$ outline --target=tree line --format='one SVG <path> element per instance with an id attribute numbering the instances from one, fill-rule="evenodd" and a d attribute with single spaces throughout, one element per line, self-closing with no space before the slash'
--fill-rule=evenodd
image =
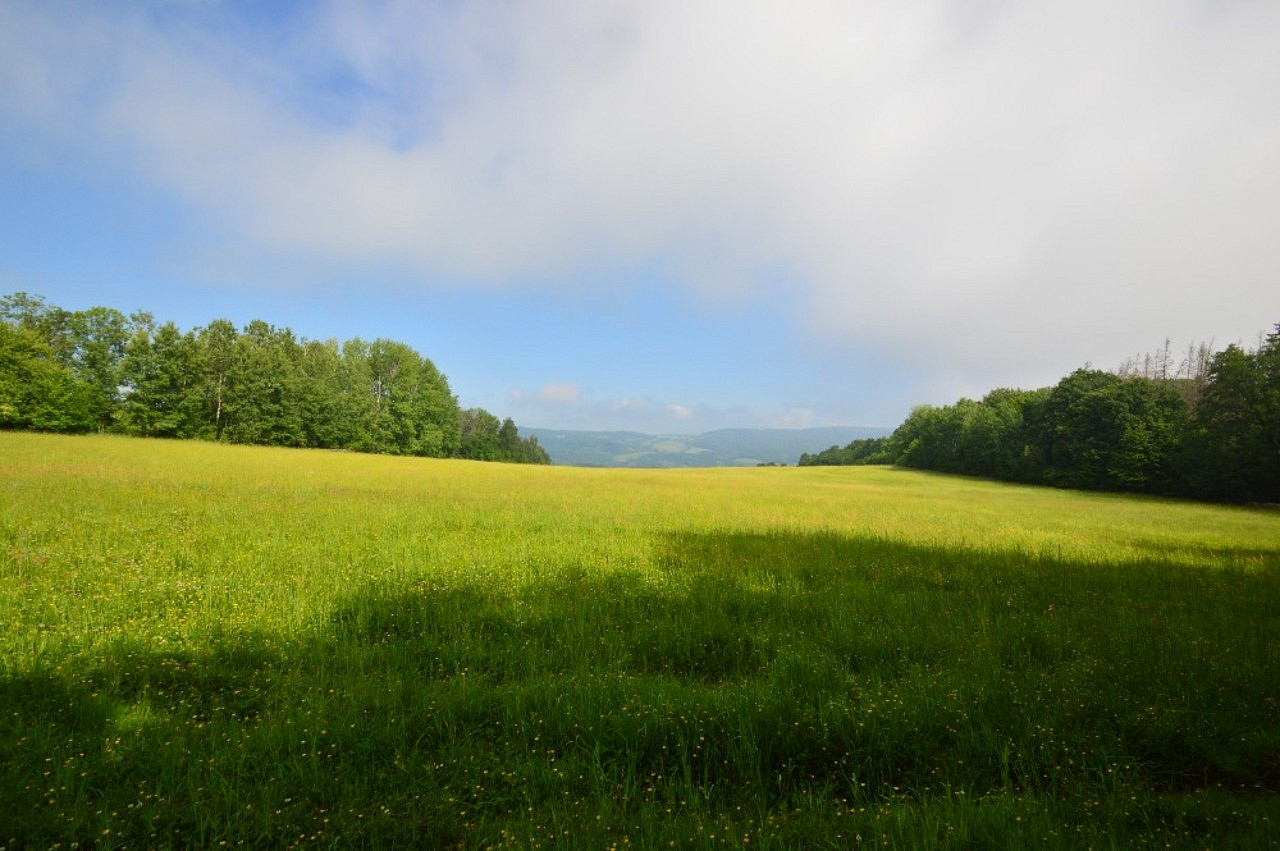
<path id="1" fill-rule="evenodd" d="M 1223 501 L 1280 502 L 1280 324 L 1252 351 L 1235 344 L 1215 353 L 1206 345 L 1190 347 L 1181 368 L 1173 368 L 1168 344 L 1153 357 L 1131 359 L 1115 373 L 1085 368 L 1073 372 L 1052 387 L 1035 390 L 996 389 L 978 401 L 963 399 L 948 407 L 918 406 L 889 437 L 857 441 L 800 458 L 800 465 L 887 464 L 1012 481 L 1094 490 L 1125 491 Z"/>
<path id="2" fill-rule="evenodd" d="M 460 409 L 446 378 L 432 362 L 403 343 L 386 339 L 310 340 L 257 319 L 239 329 L 223 318 L 183 333 L 172 321 L 160 323 L 147 311 L 126 315 L 106 306 L 71 312 L 48 304 L 39 296 L 17 293 L 0 297 L 0 428 L 63 432 L 110 432 L 149 437 L 196 438 L 247 444 L 339 449 L 376 453 L 546 464 L 551 461 L 534 436 L 523 440 L 510 417 L 502 421 L 484 409 Z"/>

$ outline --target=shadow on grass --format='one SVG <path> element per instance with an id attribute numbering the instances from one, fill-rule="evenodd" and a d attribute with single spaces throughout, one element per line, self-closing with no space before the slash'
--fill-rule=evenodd
<path id="1" fill-rule="evenodd" d="M 1095 819 L 1084 802 L 1222 787 L 1232 794 L 1273 796 L 1280 791 L 1280 681 L 1273 650 L 1280 635 L 1278 574 L 1273 560 L 1250 572 L 1175 568 L 1160 559 L 1099 567 L 1009 553 L 972 553 L 823 534 L 676 534 L 657 541 L 650 571 L 628 574 L 567 565 L 541 584 L 522 587 L 420 584 L 355 588 L 314 632 L 294 639 L 220 633 L 177 652 L 130 644 L 0 677 L 0 812 L 13 814 L 0 836 L 22 846 L 102 839 L 145 845 L 287 844 L 299 840 L 438 845 L 500 842 L 503 830 L 610 829 L 642 812 L 661 821 L 742 807 L 762 820 L 805 806 L 1008 795 L 1061 801 L 1063 819 Z M 1178 828 L 1153 804 L 1145 829 Z"/>

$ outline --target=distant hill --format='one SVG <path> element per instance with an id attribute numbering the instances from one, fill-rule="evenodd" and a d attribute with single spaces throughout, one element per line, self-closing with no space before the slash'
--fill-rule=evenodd
<path id="1" fill-rule="evenodd" d="M 553 464 L 573 466 L 669 468 L 680 467 L 751 466 L 769 463 L 795 465 L 803 453 L 818 453 L 834 445 L 844 446 L 855 439 L 886 436 L 893 428 L 851 426 L 802 429 L 722 429 L 695 435 L 655 435 L 624 431 L 588 431 L 522 427 L 521 436 L 536 436 L 539 444 L 550 454 Z"/>

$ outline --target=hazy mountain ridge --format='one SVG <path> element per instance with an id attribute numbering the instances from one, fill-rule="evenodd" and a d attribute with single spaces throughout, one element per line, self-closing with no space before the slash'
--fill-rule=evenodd
<path id="1" fill-rule="evenodd" d="M 892 427 L 838 426 L 803 429 L 759 429 L 737 428 L 715 430 L 695 435 L 654 435 L 637 432 L 572 430 L 521 427 L 521 435 L 536 436 L 539 444 L 550 454 L 553 464 L 573 466 L 672 468 L 679 467 L 753 466 L 769 463 L 795 465 L 803 453 L 816 453 L 835 445 L 844 445 L 855 439 L 889 435 Z"/>

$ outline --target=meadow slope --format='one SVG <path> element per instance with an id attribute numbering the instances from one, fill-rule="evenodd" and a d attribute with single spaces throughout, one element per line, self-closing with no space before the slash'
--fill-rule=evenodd
<path id="1" fill-rule="evenodd" d="M 1258 847 L 1280 832 L 1280 512 L 1013 486 L 885 468 L 614 470 L 536 467 L 130 439 L 0 433 L 0 849 L 94 844 L 106 847 L 352 845 L 441 847 L 848 846 L 860 841 L 899 847 Z"/>

